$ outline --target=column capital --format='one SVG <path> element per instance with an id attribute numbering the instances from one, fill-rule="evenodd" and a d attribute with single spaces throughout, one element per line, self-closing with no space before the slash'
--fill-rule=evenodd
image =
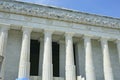
<path id="1" fill-rule="evenodd" d="M 93 35 L 89 35 L 87 34 L 86 36 L 86 33 L 83 37 L 83 39 L 90 39 L 94 37 Z"/>
<path id="2" fill-rule="evenodd" d="M 107 40 L 113 39 L 109 36 L 101 36 L 100 39 Z"/>
<path id="3" fill-rule="evenodd" d="M 120 38 L 119 38 L 115 40 L 115 43 L 119 43 L 118 42 L 120 43 Z"/>
<path id="4" fill-rule="evenodd" d="M 73 37 L 75 34 L 74 32 L 67 32 L 66 31 L 65 36 L 69 36 Z"/>
<path id="5" fill-rule="evenodd" d="M 51 34 L 55 31 L 54 30 L 48 29 L 44 29 L 44 33 L 47 34 Z"/>
<path id="6" fill-rule="evenodd" d="M 1 30 L 6 31 L 8 31 L 10 29 L 10 25 L 8 24 L 0 24 Z"/>
<path id="7" fill-rule="evenodd" d="M 22 29 L 23 33 L 25 31 L 26 32 L 30 32 L 31 33 L 33 28 L 29 27 L 23 27 Z"/>
<path id="8" fill-rule="evenodd" d="M 106 41 L 110 40 L 110 37 L 102 37 L 101 36 L 100 41 L 104 42 L 102 41 L 108 42 Z"/>

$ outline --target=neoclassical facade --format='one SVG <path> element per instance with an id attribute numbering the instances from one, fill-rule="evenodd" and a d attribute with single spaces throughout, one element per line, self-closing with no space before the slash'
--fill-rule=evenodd
<path id="1" fill-rule="evenodd" d="M 41 5 L 28 3 L 16 1 L 0 0 L 0 80 L 120 80 L 120 19 L 92 14 L 85 13 L 71 10 Z"/>

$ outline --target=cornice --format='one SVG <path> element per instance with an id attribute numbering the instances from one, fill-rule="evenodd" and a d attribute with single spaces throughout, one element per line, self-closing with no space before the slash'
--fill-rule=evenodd
<path id="1" fill-rule="evenodd" d="M 116 28 L 120 28 L 120 19 L 116 18 L 109 17 L 96 15 L 92 14 L 85 13 L 71 10 L 65 9 L 54 7 L 47 6 L 34 4 L 24 2 L 14 1 L 0 0 L 0 11 L 9 13 L 20 14 L 25 15 L 38 17 L 47 18 L 55 19 L 69 22 L 78 23 L 90 25 L 104 27 Z"/>

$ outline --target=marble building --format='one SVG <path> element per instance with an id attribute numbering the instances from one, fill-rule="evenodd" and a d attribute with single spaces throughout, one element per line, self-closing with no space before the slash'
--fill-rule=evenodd
<path id="1" fill-rule="evenodd" d="M 66 9 L 48 6 L 35 4 L 16 1 L 0 0 L 0 80 L 120 80 L 120 19 L 92 14 L 85 13 L 77 11 Z"/>

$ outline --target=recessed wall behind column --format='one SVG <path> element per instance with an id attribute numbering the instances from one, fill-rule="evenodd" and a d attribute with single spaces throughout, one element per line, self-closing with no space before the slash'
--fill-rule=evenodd
<path id="1" fill-rule="evenodd" d="M 104 80 L 103 64 L 103 55 L 101 46 L 101 42 L 97 40 L 91 40 L 92 46 L 92 50 L 93 56 L 92 54 L 93 59 L 93 63 L 95 70 L 96 80 Z M 108 41 L 108 42 L 109 49 L 110 59 L 112 66 L 114 78 L 114 80 L 119 80 L 120 78 L 120 67 L 118 55 L 118 54 L 116 45 L 117 44 L 112 41 Z M 85 51 L 84 44 L 84 40 L 80 40 L 78 44 L 77 42 L 76 50 L 76 54 L 77 68 L 77 76 L 78 76 L 82 75 L 80 76 L 85 77 L 85 54 L 84 49 Z"/>
<path id="2" fill-rule="evenodd" d="M 96 40 L 92 40 L 91 43 L 92 41 L 92 46 L 93 58 L 93 62 L 95 73 L 96 79 L 99 80 L 104 80 L 103 66 L 103 57 L 101 45 L 100 41 Z"/>
<path id="3" fill-rule="evenodd" d="M 95 73 L 97 80 L 104 80 L 103 64 L 103 55 L 101 46 L 101 42 L 97 40 L 92 40 L 92 45 L 93 57 L 93 61 L 95 69 Z M 119 80 L 120 78 L 119 74 L 120 76 L 120 67 L 118 55 L 116 43 L 112 41 L 108 41 L 108 43 L 110 58 L 111 64 L 113 71 L 114 80 Z"/>
<path id="4" fill-rule="evenodd" d="M 117 47 L 116 43 L 114 42 L 109 41 L 111 42 L 108 43 L 109 47 L 110 59 L 113 71 L 114 80 L 120 80 L 120 65 L 118 56 Z"/>
<path id="5" fill-rule="evenodd" d="M 85 77 L 85 51 L 84 44 L 84 40 L 81 39 L 76 45 L 75 53 L 76 52 L 75 54 L 76 58 L 76 72 L 77 74 L 75 75 Z"/>
<path id="6" fill-rule="evenodd" d="M 20 57 L 21 46 L 22 40 L 22 31 L 12 30 L 10 30 L 8 34 L 8 39 L 6 51 L 5 58 L 5 79 L 3 80 L 15 80 L 18 76 L 19 61 Z"/>

